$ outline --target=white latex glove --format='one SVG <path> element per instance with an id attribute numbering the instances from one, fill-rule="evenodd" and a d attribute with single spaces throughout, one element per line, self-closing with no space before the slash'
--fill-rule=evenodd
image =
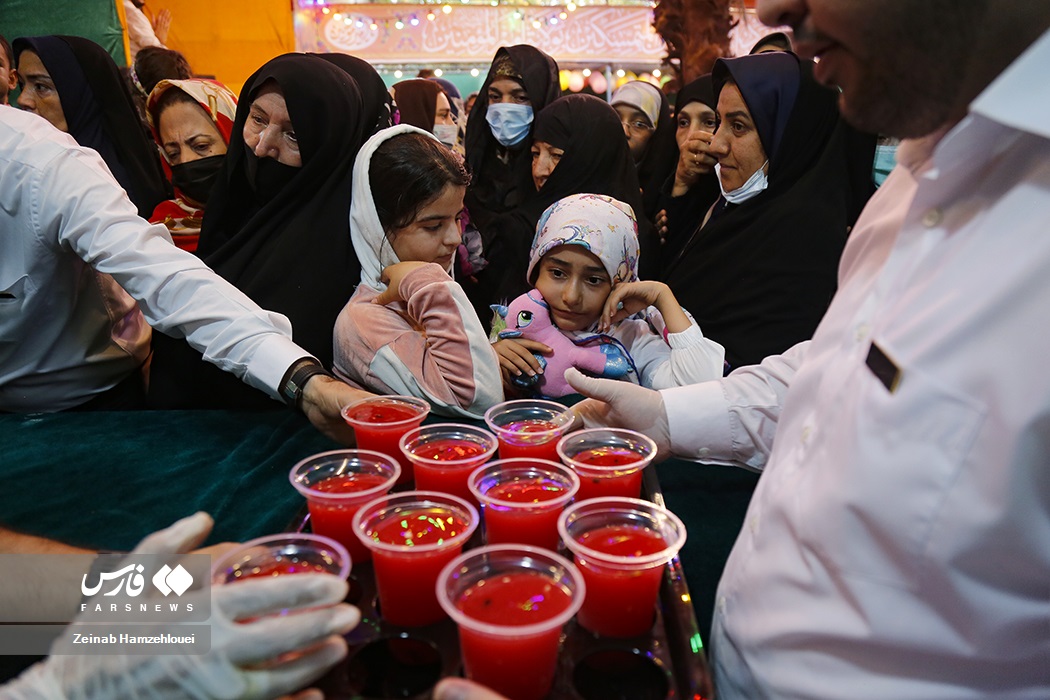
<path id="1" fill-rule="evenodd" d="M 658 448 L 658 459 L 665 459 L 671 455 L 668 421 L 661 393 L 629 382 L 588 377 L 574 368 L 565 370 L 565 379 L 576 391 L 589 398 L 572 406 L 578 422 L 582 421 L 584 428 L 615 427 L 633 430 L 644 434 L 654 440 Z"/>
<path id="2" fill-rule="evenodd" d="M 0 689 L 2 700 L 111 700 L 197 698 L 273 698 L 298 690 L 317 678 L 346 655 L 347 649 L 343 635 L 359 622 L 359 611 L 341 602 L 347 593 L 347 583 L 329 574 L 298 574 L 219 585 L 211 588 L 211 651 L 200 655 L 52 655 Z M 135 553 L 176 553 L 201 543 L 211 529 L 212 519 L 200 512 L 142 540 Z M 140 634 L 177 633 L 177 625 L 142 625 Z M 185 603 L 202 603 L 207 592 L 198 589 L 182 596 Z M 303 608 L 319 608 L 287 615 L 262 617 L 272 613 Z M 289 661 L 278 658 L 291 652 L 303 652 Z"/>
<path id="3" fill-rule="evenodd" d="M 433 695 L 433 700 L 507 700 L 505 697 L 481 685 L 463 678 L 445 678 L 435 688 Z"/>

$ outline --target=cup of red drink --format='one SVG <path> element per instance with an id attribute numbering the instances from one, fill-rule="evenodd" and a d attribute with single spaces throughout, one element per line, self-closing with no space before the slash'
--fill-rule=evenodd
<path id="1" fill-rule="evenodd" d="M 598 498 L 572 504 L 561 514 L 558 524 L 559 532 L 567 547 L 571 551 L 587 585 L 587 596 L 577 616 L 577 623 L 598 635 L 623 638 L 647 634 L 652 626 L 659 589 L 665 566 L 679 551 L 686 539 L 685 527 L 680 519 L 667 509 L 645 500 L 629 498 Z"/>
<path id="2" fill-rule="evenodd" d="M 657 446 L 653 440 L 642 434 L 631 430 L 608 428 L 596 428 L 575 432 L 560 439 L 557 445 L 558 456 L 563 463 L 573 468 L 580 477 L 580 488 L 576 498 L 578 502 L 597 497 L 614 497 L 637 498 L 641 495 L 643 469 L 651 463 L 657 454 Z"/>
<path id="3" fill-rule="evenodd" d="M 460 554 L 480 522 L 478 512 L 471 504 L 456 496 L 432 491 L 409 491 L 380 497 L 362 506 L 355 515 L 353 521 L 354 532 L 363 544 L 371 550 L 381 616 L 394 625 L 414 627 L 437 622 L 447 617 L 436 599 L 435 586 L 439 574 L 446 564 Z"/>
<path id="4" fill-rule="evenodd" d="M 352 522 L 354 514 L 362 505 L 387 492 L 394 486 L 401 472 L 400 467 L 393 457 L 369 450 L 347 449 L 320 453 L 302 460 L 291 469 L 289 476 L 291 483 L 307 500 L 312 532 L 332 538 L 347 548 L 354 562 L 362 562 L 371 559 L 371 553 L 354 534 Z"/>
<path id="5" fill-rule="evenodd" d="M 444 568 L 437 581 L 437 596 L 442 607 L 458 625 L 462 660 L 466 676 L 513 700 L 539 700 L 548 696 L 557 670 L 559 644 L 563 626 L 578 610 L 585 597 L 585 583 L 578 569 L 566 559 L 550 551 L 523 545 L 489 545 L 462 554 Z"/>
<path id="6" fill-rule="evenodd" d="M 345 547 L 332 539 L 320 535 L 305 533 L 284 533 L 257 538 L 244 543 L 221 557 L 212 565 L 211 578 L 213 584 L 224 584 L 246 579 L 305 573 L 330 573 L 346 580 L 351 570 L 351 558 Z"/>
<path id="7" fill-rule="evenodd" d="M 514 458 L 526 458 L 558 460 L 556 448 L 557 442 L 573 422 L 573 414 L 570 409 L 556 402 L 536 399 L 522 399 L 503 402 L 492 407 L 485 414 L 484 419 L 489 428 L 499 438 L 499 455 L 501 459 Z"/>
<path id="8" fill-rule="evenodd" d="M 513 458 L 493 461 L 478 468 L 471 473 L 469 480 L 470 489 L 482 507 L 486 543 L 490 545 L 509 543 L 538 546 L 549 550 L 557 550 L 559 538 L 557 527 L 558 517 L 579 489 L 579 478 L 570 468 L 553 461 L 523 458 Z"/>
<path id="9" fill-rule="evenodd" d="M 358 448 L 375 451 L 393 457 L 399 464 L 402 472 L 395 484 L 403 484 L 413 479 L 412 465 L 405 460 L 398 447 L 399 440 L 407 432 L 419 426 L 430 412 L 430 405 L 425 400 L 409 396 L 388 395 L 366 398 L 343 407 L 341 413 L 345 421 L 353 427 Z"/>
<path id="10" fill-rule="evenodd" d="M 486 430 L 468 425 L 445 423 L 424 426 L 411 430 L 402 437 L 399 443 L 400 452 L 413 466 L 416 489 L 450 493 L 473 503 L 477 503 L 468 486 L 468 477 L 474 469 L 490 460 L 494 455 L 498 446 L 497 438 Z"/>

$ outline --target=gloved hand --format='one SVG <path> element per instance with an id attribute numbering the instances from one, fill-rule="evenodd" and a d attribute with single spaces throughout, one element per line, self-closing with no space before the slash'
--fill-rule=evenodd
<path id="1" fill-rule="evenodd" d="M 327 574 L 296 574 L 216 586 L 211 589 L 211 649 L 201 655 L 52 655 L 0 689 L 1 700 L 115 700 L 185 698 L 274 698 L 304 687 L 345 656 L 348 647 L 341 635 L 355 627 L 361 617 L 355 608 L 341 603 L 347 592 L 346 582 Z M 175 555 L 201 543 L 211 529 L 212 519 L 200 512 L 144 539 L 133 552 Z M 178 634 L 177 623 L 141 625 L 141 635 Z M 185 593 L 182 602 L 202 604 L 209 592 L 198 590 Z M 308 608 L 293 614 L 265 617 L 273 613 Z M 291 652 L 299 654 L 285 659 Z"/>
<path id="2" fill-rule="evenodd" d="M 664 459 L 670 456 L 670 442 L 668 422 L 664 405 L 660 393 L 628 382 L 588 377 L 574 368 L 565 371 L 565 380 L 578 392 L 589 398 L 576 404 L 572 408 L 577 420 L 584 428 L 607 427 L 625 428 L 642 433 L 654 440 L 658 448 L 658 459 Z"/>
<path id="3" fill-rule="evenodd" d="M 481 685 L 463 678 L 445 678 L 435 688 L 433 695 L 434 700 L 508 700 L 501 695 Z"/>

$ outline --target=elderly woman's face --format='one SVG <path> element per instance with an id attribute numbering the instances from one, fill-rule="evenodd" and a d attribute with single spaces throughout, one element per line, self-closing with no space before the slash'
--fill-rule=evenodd
<path id="1" fill-rule="evenodd" d="M 302 167 L 302 160 L 294 128 L 291 121 L 284 96 L 279 87 L 274 83 L 269 83 L 254 97 L 243 131 L 243 137 L 246 145 L 260 158 L 268 157 L 290 167 Z"/>
<path id="2" fill-rule="evenodd" d="M 40 115 L 61 131 L 68 132 L 68 126 L 57 90 L 51 77 L 37 53 L 25 49 L 18 57 L 18 78 L 22 88 L 17 104 L 24 110 Z"/>
<path id="3" fill-rule="evenodd" d="M 564 155 L 565 151 L 546 142 L 536 140 L 531 147 L 532 165 L 532 175 L 535 187 L 538 191 L 548 179 Z"/>
<path id="4" fill-rule="evenodd" d="M 710 153 L 719 160 L 722 187 L 728 192 L 738 189 L 757 171 L 765 166 L 767 157 L 748 108 L 737 86 L 727 82 L 720 92 L 717 108 L 719 123 L 711 144 Z"/>
<path id="5" fill-rule="evenodd" d="M 227 147 L 218 128 L 199 105 L 186 102 L 174 102 L 167 106 L 159 116 L 158 123 L 158 130 L 161 146 L 170 165 L 176 165 L 226 153 Z"/>

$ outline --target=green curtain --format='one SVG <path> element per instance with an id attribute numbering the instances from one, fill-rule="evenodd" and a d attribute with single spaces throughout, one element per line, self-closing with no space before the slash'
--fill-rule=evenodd
<path id="1" fill-rule="evenodd" d="M 117 3 L 122 0 L 1 0 L 0 5 L 0 33 L 11 42 L 17 37 L 58 34 L 85 37 L 101 45 L 112 55 L 118 66 L 127 66 L 124 42 L 124 34 L 118 13 Z"/>

